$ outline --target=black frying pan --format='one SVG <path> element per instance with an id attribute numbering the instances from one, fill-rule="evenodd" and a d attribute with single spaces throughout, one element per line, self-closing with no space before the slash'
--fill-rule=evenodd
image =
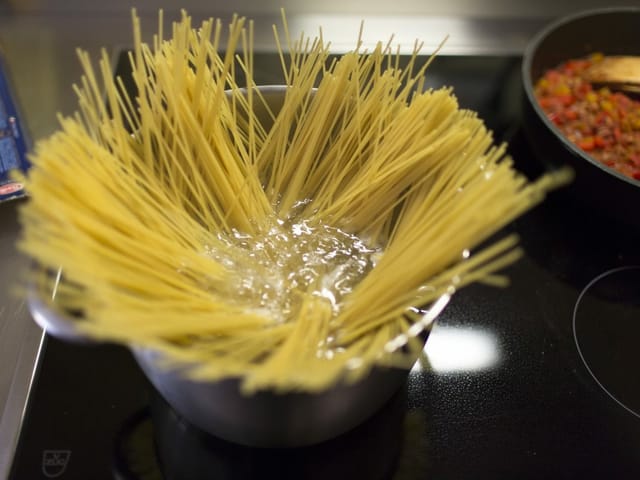
<path id="1" fill-rule="evenodd" d="M 582 57 L 596 51 L 609 55 L 640 55 L 640 8 L 610 8 L 584 12 L 560 19 L 546 27 L 531 40 L 525 52 L 522 67 L 524 94 L 524 132 L 535 155 L 551 168 L 567 164 L 575 168 L 576 178 L 567 193 L 586 208 L 586 212 L 593 209 L 635 228 L 640 228 L 640 181 L 631 179 L 601 164 L 567 140 L 547 118 L 535 99 L 532 87 L 547 69 L 555 67 L 566 59 Z"/>

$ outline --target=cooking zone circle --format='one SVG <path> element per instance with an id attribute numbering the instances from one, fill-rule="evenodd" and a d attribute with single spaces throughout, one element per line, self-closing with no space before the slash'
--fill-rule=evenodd
<path id="1" fill-rule="evenodd" d="M 587 369 L 596 382 L 613 400 L 630 413 L 640 418 L 640 377 L 629 373 L 635 370 L 631 367 L 640 363 L 640 353 L 637 342 L 640 337 L 640 266 L 626 266 L 606 271 L 592 280 L 579 295 L 573 314 L 573 333 L 578 352 Z"/>

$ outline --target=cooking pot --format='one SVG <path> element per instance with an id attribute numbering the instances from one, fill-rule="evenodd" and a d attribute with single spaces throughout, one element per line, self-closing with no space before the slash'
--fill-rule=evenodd
<path id="1" fill-rule="evenodd" d="M 408 370 L 395 368 L 373 368 L 369 374 L 354 384 L 340 383 L 320 393 L 259 391 L 251 395 L 244 394 L 240 389 L 241 379 L 233 378 L 212 382 L 189 380 L 180 369 L 168 369 L 157 366 L 160 352 L 131 345 L 131 350 L 140 367 L 157 390 L 178 413 L 195 426 L 222 439 L 246 445 L 265 447 L 294 447 L 319 443 L 339 435 L 357 426 L 380 409 L 407 380 Z M 28 296 L 28 304 L 35 321 L 53 335 L 66 340 L 90 342 L 91 340 L 81 335 L 76 327 L 78 319 L 73 319 L 55 308 L 55 302 L 43 300 L 52 293 L 39 290 L 34 284 Z M 278 112 L 283 102 L 286 86 L 264 86 L 258 88 L 271 111 Z M 425 316 L 421 322 L 428 327 L 445 303 L 439 301 Z M 256 101 L 254 110 L 264 125 L 268 125 L 268 113 Z M 63 276 L 61 270 L 53 274 L 59 282 Z M 422 337 L 426 342 L 427 330 Z"/>
<path id="2" fill-rule="evenodd" d="M 178 369 L 167 369 L 158 366 L 159 352 L 146 348 L 131 346 L 131 350 L 138 364 L 151 383 L 164 398 L 181 416 L 200 429 L 224 440 L 251 446 L 268 447 L 295 447 L 314 444 L 336 437 L 360 424 L 380 409 L 407 381 L 408 370 L 394 368 L 374 368 L 362 379 L 353 384 L 341 383 L 319 393 L 259 391 L 250 395 L 241 392 L 240 379 L 234 378 L 211 382 L 190 380 Z M 34 320 L 50 334 L 65 340 L 91 342 L 79 332 L 73 321 L 46 302 L 36 290 L 30 290 L 27 302 Z M 432 322 L 438 312 L 435 308 L 427 314 Z"/>

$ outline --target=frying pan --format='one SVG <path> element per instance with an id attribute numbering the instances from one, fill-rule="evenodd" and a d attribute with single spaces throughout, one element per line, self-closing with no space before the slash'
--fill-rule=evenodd
<path id="1" fill-rule="evenodd" d="M 575 181 L 565 191 L 569 198 L 585 208 L 585 214 L 592 209 L 614 220 L 635 228 L 640 227 L 640 216 L 635 206 L 640 204 L 640 181 L 632 179 L 600 163 L 569 141 L 547 117 L 535 98 L 533 85 L 547 69 L 554 68 L 567 59 L 583 57 L 594 52 L 601 52 L 606 55 L 640 55 L 640 8 L 631 7 L 627 8 L 610 8 L 586 11 L 558 19 L 544 28 L 531 39 L 525 51 L 522 64 L 523 94 L 523 130 L 534 155 L 550 169 L 569 164 L 575 171 Z"/>

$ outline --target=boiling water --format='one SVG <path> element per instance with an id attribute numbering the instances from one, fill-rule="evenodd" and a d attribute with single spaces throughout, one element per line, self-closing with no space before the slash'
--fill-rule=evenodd
<path id="1" fill-rule="evenodd" d="M 306 221 L 291 220 L 285 221 L 279 220 L 274 222 L 257 235 L 248 235 L 237 231 L 230 235 L 217 237 L 225 248 L 206 247 L 206 253 L 227 268 L 229 277 L 226 289 L 230 290 L 231 301 L 236 302 L 250 309 L 269 316 L 278 322 L 285 322 L 295 316 L 301 302 L 302 294 L 310 294 L 321 297 L 330 303 L 334 316 L 338 313 L 346 296 L 375 265 L 381 253 L 381 249 L 371 247 L 358 237 L 331 226 L 311 224 Z"/>

